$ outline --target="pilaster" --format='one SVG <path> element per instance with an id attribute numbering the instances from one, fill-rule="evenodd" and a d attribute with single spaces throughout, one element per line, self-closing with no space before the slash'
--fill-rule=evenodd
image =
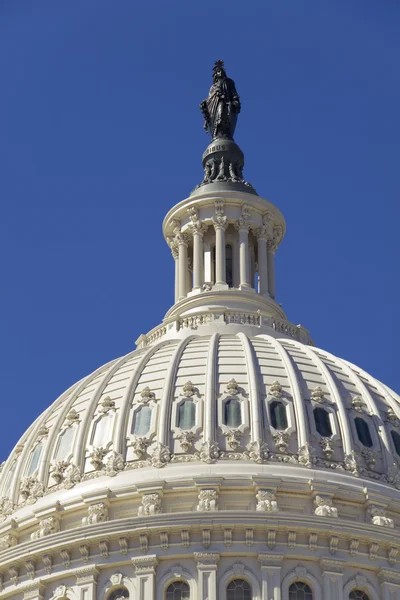
<path id="1" fill-rule="evenodd" d="M 283 555 L 269 553 L 271 554 L 259 554 L 258 557 L 261 567 L 261 590 L 262 588 L 261 600 L 281 600 L 281 564 L 283 560 Z"/>
<path id="2" fill-rule="evenodd" d="M 197 562 L 198 576 L 198 600 L 217 600 L 217 567 L 220 556 L 216 553 L 198 553 L 194 552 L 194 557 Z"/>
<path id="3" fill-rule="evenodd" d="M 343 575 L 345 563 L 342 561 L 325 558 L 320 559 L 320 565 L 322 570 L 323 582 L 323 594 L 324 600 L 344 600 L 343 595 Z"/>
<path id="4" fill-rule="evenodd" d="M 74 573 L 76 577 L 76 582 L 78 589 L 79 600 L 96 600 L 97 576 L 98 578 L 99 570 L 95 567 L 90 566 L 78 570 Z"/>
<path id="5" fill-rule="evenodd" d="M 381 593 L 382 600 L 400 600 L 400 572 L 389 569 L 381 569 L 378 573 L 380 583 Z"/>
<path id="6" fill-rule="evenodd" d="M 132 563 L 135 569 L 136 579 L 136 596 L 137 600 L 155 600 L 156 580 L 156 570 L 158 563 L 157 555 L 153 555 L 141 556 L 140 557 L 132 558 Z"/>

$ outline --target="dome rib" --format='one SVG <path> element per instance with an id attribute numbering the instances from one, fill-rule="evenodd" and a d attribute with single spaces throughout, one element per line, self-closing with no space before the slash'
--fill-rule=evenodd
<path id="1" fill-rule="evenodd" d="M 57 439 L 60 429 L 60 427 L 64 421 L 66 416 L 81 393 L 87 386 L 93 380 L 104 370 L 105 376 L 108 372 L 108 367 L 116 361 L 112 361 L 98 368 L 91 374 L 80 381 L 80 385 L 77 387 L 69 398 L 64 407 L 60 409 L 59 413 L 54 422 L 49 432 L 44 449 L 42 461 L 41 459 L 38 474 L 38 480 L 44 482 L 48 476 L 51 462 L 51 455 L 55 449 L 55 442 Z M 52 409 L 46 419 L 42 420 L 44 425 L 49 417 L 55 412 L 58 407 L 57 401 L 50 407 Z"/>
<path id="2" fill-rule="evenodd" d="M 214 333 L 211 338 L 209 344 L 209 352 L 206 366 L 205 383 L 204 430 L 204 442 L 210 442 L 214 440 L 215 430 L 215 409 L 216 387 L 216 378 L 218 349 L 218 344 L 220 336 L 218 333 Z"/>
<path id="3" fill-rule="evenodd" d="M 131 398 L 133 397 L 141 375 L 144 369 L 151 358 L 160 348 L 171 344 L 171 341 L 162 341 L 149 348 L 140 359 L 132 373 L 121 402 L 121 409 L 115 433 L 114 444 L 115 451 L 123 455 L 125 452 L 127 425 L 128 427 L 127 416 L 131 407 Z"/>
<path id="4" fill-rule="evenodd" d="M 90 423 L 92 419 L 100 398 L 109 382 L 117 371 L 134 356 L 135 350 L 127 355 L 115 361 L 113 365 L 99 382 L 96 388 L 92 399 L 84 414 L 81 424 L 81 428 L 78 432 L 76 446 L 72 460 L 73 463 L 84 468 L 85 452 L 85 446 L 87 446 L 90 427 Z"/>
<path id="5" fill-rule="evenodd" d="M 295 370 L 292 364 L 290 356 L 279 340 L 265 334 L 256 337 L 261 337 L 267 340 L 275 348 L 281 359 L 286 369 L 293 396 L 293 401 L 296 417 L 298 429 L 298 444 L 300 448 L 306 445 L 309 441 L 307 431 L 307 424 L 308 422 L 306 416 L 300 388 Z"/>
<path id="6" fill-rule="evenodd" d="M 241 341 L 244 351 L 248 377 L 250 395 L 251 417 L 251 441 L 254 442 L 260 441 L 262 437 L 261 433 L 262 429 L 262 424 L 260 414 L 260 408 L 262 400 L 259 388 L 259 383 L 256 371 L 256 363 L 258 366 L 258 360 L 247 336 L 244 333 L 240 332 L 236 335 Z"/>
<path id="7" fill-rule="evenodd" d="M 173 399 L 173 394 L 179 362 L 186 347 L 192 339 L 193 339 L 197 336 L 189 336 L 179 342 L 170 360 L 164 383 L 163 389 L 160 402 L 160 409 L 159 432 L 158 439 L 159 443 L 166 445 L 169 443 L 170 427 L 170 416 Z"/>
<path id="8" fill-rule="evenodd" d="M 350 454 L 353 450 L 352 438 L 346 411 L 344 405 L 329 369 L 315 351 L 309 346 L 304 345 L 302 349 L 309 358 L 314 361 L 324 377 L 332 399 L 334 403 L 337 407 L 340 419 L 339 420 L 340 425 L 343 438 L 343 450 L 345 454 Z"/>
<path id="9" fill-rule="evenodd" d="M 391 451 L 391 448 L 386 429 L 382 423 L 378 408 L 375 401 L 372 397 L 369 391 L 357 374 L 345 361 L 329 353 L 324 351 L 332 360 L 337 362 L 348 376 L 355 386 L 366 399 L 373 413 L 376 437 L 383 440 L 382 448 L 384 456 L 384 464 L 386 469 L 392 465 L 394 461 L 394 458 Z"/>

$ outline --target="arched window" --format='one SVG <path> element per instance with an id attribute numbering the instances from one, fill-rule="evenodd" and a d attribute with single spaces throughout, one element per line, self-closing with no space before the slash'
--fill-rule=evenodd
<path id="1" fill-rule="evenodd" d="M 238 428 L 241 424 L 241 410 L 240 403 L 237 399 L 233 398 L 226 401 L 224 405 L 224 424 L 231 428 Z"/>
<path id="2" fill-rule="evenodd" d="M 66 460 L 71 453 L 72 444 L 74 436 L 76 429 L 73 427 L 68 427 L 59 437 L 58 447 L 56 453 L 55 460 Z"/>
<path id="3" fill-rule="evenodd" d="M 39 443 L 35 448 L 31 456 L 29 467 L 27 474 L 28 477 L 32 476 L 37 471 L 42 451 L 43 447 L 42 443 Z"/>
<path id="4" fill-rule="evenodd" d="M 233 287 L 233 253 L 232 246 L 228 244 L 225 248 L 226 273 L 226 283 L 227 283 L 229 287 Z"/>
<path id="5" fill-rule="evenodd" d="M 269 404 L 270 419 L 272 427 L 277 430 L 285 430 L 288 426 L 287 416 L 286 411 L 286 407 L 282 402 L 278 401 L 274 401 Z"/>
<path id="6" fill-rule="evenodd" d="M 152 410 L 149 406 L 142 406 L 136 413 L 132 433 L 139 437 L 146 435 L 149 431 L 151 422 Z"/>
<path id="7" fill-rule="evenodd" d="M 119 587 L 115 589 L 108 595 L 107 600 L 124 600 L 129 598 L 129 594 L 128 590 L 124 587 Z"/>
<path id="8" fill-rule="evenodd" d="M 180 581 L 175 581 L 168 586 L 166 593 L 165 600 L 190 600 L 190 591 L 189 586 L 186 582 Z"/>
<path id="9" fill-rule="evenodd" d="M 108 443 L 112 441 L 112 434 L 114 419 L 114 412 L 108 412 L 101 417 L 97 422 L 95 426 L 95 430 L 93 438 L 92 445 L 96 448 L 105 447 Z"/>
<path id="10" fill-rule="evenodd" d="M 367 594 L 360 590 L 352 590 L 349 595 L 349 600 L 369 600 L 369 598 Z"/>
<path id="11" fill-rule="evenodd" d="M 185 400 L 180 404 L 178 414 L 178 426 L 184 430 L 188 430 L 195 426 L 196 408 L 194 403 L 190 400 Z"/>
<path id="12" fill-rule="evenodd" d="M 368 425 L 361 417 L 355 417 L 355 423 L 356 429 L 359 440 L 365 447 L 372 447 L 373 443 L 369 429 Z"/>
<path id="13" fill-rule="evenodd" d="M 316 429 L 319 434 L 323 437 L 328 437 L 332 436 L 332 430 L 331 426 L 329 413 L 325 409 L 320 407 L 316 407 L 313 411 Z"/>
<path id="14" fill-rule="evenodd" d="M 227 587 L 227 600 L 251 600 L 252 596 L 252 590 L 250 584 L 246 581 L 242 579 L 235 579 L 229 583 Z"/>
<path id="15" fill-rule="evenodd" d="M 305 583 L 300 581 L 297 581 L 292 584 L 289 589 L 289 600 L 313 600 L 313 596 L 311 588 Z"/>
<path id="16" fill-rule="evenodd" d="M 392 438 L 395 448 L 396 452 L 400 457 L 400 436 L 397 432 L 392 430 L 391 433 Z"/>

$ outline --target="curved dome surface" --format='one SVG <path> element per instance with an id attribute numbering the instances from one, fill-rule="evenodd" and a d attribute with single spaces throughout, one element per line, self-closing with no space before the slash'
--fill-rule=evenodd
<path id="1" fill-rule="evenodd" d="M 361 369 L 322 350 L 285 338 L 277 339 L 268 335 L 250 335 L 241 332 L 206 335 L 193 334 L 184 338 L 159 342 L 106 364 L 74 385 L 55 401 L 26 432 L 11 454 L 3 468 L 0 482 L 3 512 L 8 515 L 20 505 L 35 502 L 38 498 L 61 488 L 72 488 L 98 476 L 117 476 L 120 471 L 132 469 L 174 467 L 174 463 L 189 462 L 218 463 L 233 460 L 242 471 L 244 460 L 270 467 L 286 464 L 345 473 L 377 480 L 400 487 L 399 464 L 400 456 L 400 403 L 397 395 Z M 140 470 L 131 473 L 132 484 L 140 480 Z"/>

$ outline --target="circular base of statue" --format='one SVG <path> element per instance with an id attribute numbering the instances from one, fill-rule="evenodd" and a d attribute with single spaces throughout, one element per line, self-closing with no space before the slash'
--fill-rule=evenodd
<path id="1" fill-rule="evenodd" d="M 212 141 L 203 154 L 202 161 L 204 172 L 204 180 L 193 190 L 192 195 L 201 190 L 203 193 L 205 185 L 209 191 L 224 191 L 228 189 L 234 191 L 241 191 L 256 194 L 255 190 L 251 184 L 245 181 L 243 177 L 244 159 L 243 153 L 237 144 L 231 139 L 218 138 Z"/>

